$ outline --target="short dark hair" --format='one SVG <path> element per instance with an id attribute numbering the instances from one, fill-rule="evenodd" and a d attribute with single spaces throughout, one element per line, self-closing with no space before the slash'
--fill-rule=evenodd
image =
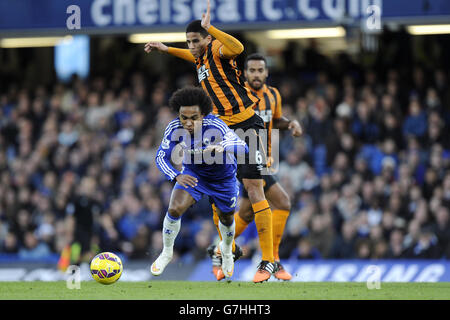
<path id="1" fill-rule="evenodd" d="M 248 61 L 253 60 L 257 60 L 264 61 L 266 68 L 267 66 L 267 61 L 265 57 L 262 54 L 258 53 L 254 53 L 249 55 L 245 58 L 244 69 L 247 69 L 248 65 Z"/>
<path id="2" fill-rule="evenodd" d="M 198 105 L 200 109 L 202 115 L 208 115 L 212 110 L 212 102 L 209 96 L 204 90 L 199 87 L 195 87 L 190 86 L 178 90 L 174 92 L 169 100 L 169 105 L 174 111 L 178 113 L 181 106 L 193 106 Z"/>
<path id="3" fill-rule="evenodd" d="M 201 24 L 201 20 L 195 20 L 188 24 L 188 25 L 186 28 L 186 33 L 192 32 L 196 33 L 200 33 L 203 38 L 207 37 L 209 34 L 206 29 L 203 28 Z"/>

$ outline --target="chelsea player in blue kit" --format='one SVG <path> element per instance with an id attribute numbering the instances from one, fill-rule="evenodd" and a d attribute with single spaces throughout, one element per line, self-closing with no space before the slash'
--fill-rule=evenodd
<path id="1" fill-rule="evenodd" d="M 219 228 L 222 240 L 219 244 L 222 254 L 222 271 L 225 277 L 229 280 L 233 273 L 234 263 L 232 248 L 235 231 L 234 216 L 239 190 L 236 177 L 237 157 L 243 159 L 248 150 L 246 143 L 239 138 L 222 120 L 210 113 L 212 109 L 212 103 L 209 97 L 201 88 L 187 87 L 176 91 L 169 100 L 169 105 L 178 113 L 178 117 L 169 123 L 166 129 L 156 157 L 156 164 L 169 180 L 176 181 L 163 224 L 163 248 L 162 252 L 150 268 L 153 275 L 160 275 L 171 260 L 173 255 L 173 245 L 181 225 L 180 218 L 184 212 L 204 195 L 209 196 L 210 201 L 218 208 L 219 220 Z M 171 160 L 175 162 L 173 149 L 178 145 L 183 149 L 182 169 L 181 173 L 172 165 Z"/>

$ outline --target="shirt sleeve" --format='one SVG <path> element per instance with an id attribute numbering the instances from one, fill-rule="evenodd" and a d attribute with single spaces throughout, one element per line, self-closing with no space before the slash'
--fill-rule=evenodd
<path id="1" fill-rule="evenodd" d="M 281 96 L 279 92 L 276 88 L 273 88 L 276 94 L 276 104 L 274 113 L 273 117 L 274 119 L 278 119 L 282 117 L 282 100 Z"/>
<path id="2" fill-rule="evenodd" d="M 158 168 L 166 177 L 170 181 L 174 180 L 180 173 L 177 169 L 174 168 L 170 160 L 173 149 L 178 143 L 178 141 L 172 141 L 172 134 L 174 127 L 171 122 L 166 129 L 164 136 L 160 145 L 157 151 L 155 161 Z"/>
<path id="3" fill-rule="evenodd" d="M 212 26 L 207 30 L 213 37 L 218 40 L 213 42 L 213 54 L 218 55 L 222 58 L 226 58 L 230 59 L 234 58 L 240 54 L 244 51 L 244 47 L 242 43 L 238 40 L 232 36 Z"/>
<path id="4" fill-rule="evenodd" d="M 177 48 L 173 47 L 168 47 L 168 49 L 167 53 L 176 57 L 186 60 L 190 62 L 195 63 L 195 58 L 188 49 Z"/>

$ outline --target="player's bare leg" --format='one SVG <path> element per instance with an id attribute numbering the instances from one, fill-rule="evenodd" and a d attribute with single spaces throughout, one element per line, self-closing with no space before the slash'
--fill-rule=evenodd
<path id="1" fill-rule="evenodd" d="M 153 275 L 156 276 L 160 275 L 171 260 L 173 256 L 173 246 L 181 226 L 181 221 L 180 219 L 183 213 L 196 202 L 188 192 L 180 189 L 174 189 L 171 195 L 168 211 L 164 219 L 163 226 L 163 248 L 162 252 L 151 266 L 150 270 Z"/>
<path id="2" fill-rule="evenodd" d="M 262 260 L 258 266 L 258 269 L 254 277 L 253 282 L 257 283 L 265 281 L 269 279 L 274 270 L 273 241 L 272 216 L 272 212 L 269 204 L 265 197 L 263 185 L 263 179 L 248 179 L 244 178 L 242 180 L 252 206 L 253 211 L 255 214 L 255 222 L 257 229 L 262 255 Z"/>

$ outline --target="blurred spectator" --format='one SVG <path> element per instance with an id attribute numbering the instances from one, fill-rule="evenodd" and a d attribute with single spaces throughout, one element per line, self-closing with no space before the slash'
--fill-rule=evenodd
<path id="1" fill-rule="evenodd" d="M 88 261 L 96 254 L 92 250 L 92 240 L 94 229 L 94 220 L 97 219 L 101 212 L 101 206 L 95 199 L 96 180 L 86 177 L 81 180 L 79 192 L 74 197 L 68 204 L 66 209 L 67 215 L 66 217 L 67 221 L 70 242 L 72 246 L 76 244 L 76 249 L 73 248 L 75 257 L 75 263 L 79 263 L 82 261 Z"/>
<path id="2" fill-rule="evenodd" d="M 296 152 L 291 152 L 287 157 L 286 161 L 280 164 L 279 173 L 278 173 L 280 177 L 288 177 L 292 182 L 292 186 L 295 192 L 297 192 L 301 190 L 303 186 L 303 182 L 305 179 L 309 166 L 302 158 L 300 154 Z"/>
<path id="3" fill-rule="evenodd" d="M 348 221 L 354 218 L 359 211 L 361 206 L 361 200 L 360 196 L 356 192 L 355 187 L 349 184 L 346 184 L 342 190 L 342 194 L 341 198 L 337 201 L 336 205 L 339 212 L 344 220 Z"/>
<path id="4" fill-rule="evenodd" d="M 358 139 L 360 141 L 365 144 L 372 144 L 376 142 L 378 138 L 380 129 L 374 120 L 371 112 L 366 102 L 362 101 L 357 105 L 356 113 L 352 122 L 352 132 Z"/>
<path id="5" fill-rule="evenodd" d="M 448 207 L 441 206 L 436 210 L 435 215 L 435 223 L 433 226 L 433 231 L 436 236 L 438 241 L 439 251 L 439 256 L 443 256 L 450 259 L 450 216 Z"/>
<path id="6" fill-rule="evenodd" d="M 213 235 L 216 234 L 215 229 L 212 225 L 211 221 L 206 220 L 202 223 L 201 230 L 197 231 L 194 237 L 194 246 L 190 253 L 192 259 L 197 262 L 202 260 L 208 257 L 207 253 L 207 249 L 211 244 L 213 239 Z"/>
<path id="7" fill-rule="evenodd" d="M 298 241 L 297 246 L 292 252 L 290 259 L 298 259 L 302 260 L 315 259 L 320 259 L 321 255 L 319 251 L 316 247 L 314 247 L 309 238 L 310 237 L 303 237 Z"/>
<path id="8" fill-rule="evenodd" d="M 438 241 L 431 228 L 427 227 L 423 227 L 419 232 L 417 239 L 408 249 L 407 254 L 406 252 L 407 257 L 411 258 L 426 259 L 437 259 L 440 257 L 439 252 Z"/>
<path id="9" fill-rule="evenodd" d="M 12 232 L 8 232 L 2 242 L 1 247 L 1 252 L 15 254 L 13 253 L 18 253 L 19 249 L 19 245 L 16 234 Z"/>
<path id="10" fill-rule="evenodd" d="M 130 255 L 130 259 L 148 259 L 149 253 L 151 236 L 151 232 L 149 228 L 145 225 L 140 225 L 137 230 L 135 238 L 134 236 L 131 243 L 133 247 L 132 252 Z"/>
<path id="11" fill-rule="evenodd" d="M 397 117 L 392 113 L 385 113 L 387 114 L 382 114 L 384 117 L 381 122 L 381 126 L 379 140 L 383 141 L 387 139 L 391 139 L 395 144 L 396 149 L 403 149 L 404 143 L 402 136 L 402 129 L 400 125 L 399 119 L 401 119 L 398 115 Z"/>
<path id="12" fill-rule="evenodd" d="M 373 247 L 372 254 L 370 258 L 373 259 L 385 259 L 387 258 L 388 250 L 388 246 L 385 240 L 381 239 L 382 240 L 376 241 L 377 242 L 373 243 Z"/>
<path id="13" fill-rule="evenodd" d="M 395 229 L 391 232 L 389 240 L 389 247 L 386 256 L 386 258 L 393 259 L 400 259 L 405 258 L 404 232 L 400 229 Z"/>
<path id="14" fill-rule="evenodd" d="M 331 210 L 331 203 L 332 199 L 329 196 L 323 195 L 326 196 L 321 199 L 320 208 L 321 213 L 313 216 L 310 222 L 309 238 L 312 246 L 316 248 L 320 253 L 321 257 L 328 257 L 330 251 L 333 244 L 334 234 L 335 236 L 333 225 L 333 218 Z"/>
<path id="15" fill-rule="evenodd" d="M 333 259 L 351 259 L 355 257 L 355 253 L 356 231 L 355 225 L 354 221 L 346 220 L 342 226 L 341 233 L 336 235 L 334 240 L 333 245 L 330 251 L 329 257 Z"/>
<path id="16" fill-rule="evenodd" d="M 325 140 L 328 135 L 330 131 L 331 125 L 331 121 L 328 116 L 329 111 L 329 107 L 323 97 L 319 96 L 310 102 L 309 111 L 309 118 L 307 127 L 305 128 L 308 135 L 311 137 L 313 145 L 321 145 L 325 143 Z"/>
<path id="17" fill-rule="evenodd" d="M 405 138 L 411 135 L 418 138 L 422 138 L 425 134 L 427 129 L 427 121 L 425 112 L 421 108 L 420 103 L 417 99 L 413 98 L 410 102 L 409 107 L 409 113 L 404 122 L 403 127 L 403 134 Z"/>
<path id="18" fill-rule="evenodd" d="M 292 212 L 289 216 L 286 223 L 286 227 L 279 254 L 280 254 L 280 258 L 283 257 L 285 258 L 291 256 L 292 251 L 296 248 L 301 237 L 307 235 L 308 231 L 308 226 L 310 222 L 312 217 L 315 213 L 316 209 L 316 205 L 313 203 L 305 203 L 300 210 Z"/>
<path id="19" fill-rule="evenodd" d="M 48 256 L 51 252 L 47 244 L 41 241 L 37 238 L 33 232 L 29 231 L 24 234 L 24 244 L 19 250 L 18 254 L 20 258 L 27 259 L 35 259 L 44 258 Z"/>
<path id="20" fill-rule="evenodd" d="M 372 251 L 370 239 L 362 238 L 356 241 L 355 246 L 355 251 L 356 253 L 355 258 L 360 259 L 368 259 L 371 257 Z"/>

